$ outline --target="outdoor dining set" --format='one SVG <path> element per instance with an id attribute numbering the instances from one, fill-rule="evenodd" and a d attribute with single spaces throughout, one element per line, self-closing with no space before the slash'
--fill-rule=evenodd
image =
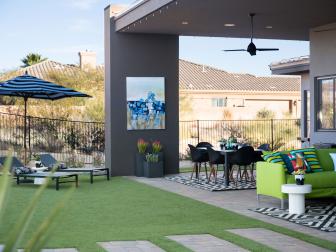
<path id="1" fill-rule="evenodd" d="M 213 179 L 214 183 L 217 183 L 217 177 L 219 166 L 222 165 L 223 169 L 224 186 L 228 186 L 232 182 L 236 185 L 238 182 L 245 181 L 255 182 L 255 174 L 254 174 L 256 162 L 263 161 L 262 155 L 263 151 L 268 151 L 270 147 L 268 144 L 264 144 L 255 149 L 252 146 L 246 145 L 241 146 L 237 145 L 230 148 L 226 148 L 222 145 L 220 149 L 215 148 L 212 144 L 206 142 L 200 142 L 195 146 L 189 144 L 191 159 L 193 163 L 193 168 L 190 179 L 193 179 L 195 173 L 196 179 L 199 179 L 200 174 L 203 164 L 204 166 L 204 170 L 208 184 Z M 207 164 L 209 164 L 209 175 L 208 172 L 208 168 Z"/>

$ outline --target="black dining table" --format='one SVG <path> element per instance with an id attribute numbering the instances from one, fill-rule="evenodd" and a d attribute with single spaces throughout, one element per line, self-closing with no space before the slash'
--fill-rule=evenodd
<path id="1" fill-rule="evenodd" d="M 230 156 L 236 152 L 238 150 L 236 149 L 218 149 L 214 148 L 215 151 L 220 152 L 223 156 L 224 154 L 224 161 L 225 159 L 224 166 L 224 184 L 225 186 L 229 186 L 230 183 L 229 178 L 229 173 L 230 163 L 232 166 L 232 163 L 230 161 Z M 262 154 L 262 150 L 258 149 L 255 149 L 254 151 L 259 153 L 261 152 Z M 201 147 L 197 148 L 200 149 L 205 149 L 207 148 Z"/>

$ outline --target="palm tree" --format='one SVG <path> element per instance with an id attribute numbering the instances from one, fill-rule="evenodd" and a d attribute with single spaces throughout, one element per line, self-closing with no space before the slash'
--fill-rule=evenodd
<path id="1" fill-rule="evenodd" d="M 22 67 L 25 67 L 33 65 L 41 62 L 47 59 L 48 58 L 41 58 L 43 57 L 39 54 L 35 53 L 29 53 L 29 54 L 25 56 L 26 57 L 21 60 L 24 64 Z"/>

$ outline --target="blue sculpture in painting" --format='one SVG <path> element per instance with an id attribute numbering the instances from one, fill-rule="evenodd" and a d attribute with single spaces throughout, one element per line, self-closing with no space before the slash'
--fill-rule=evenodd
<path id="1" fill-rule="evenodd" d="M 139 78 L 127 78 L 127 126 L 128 130 L 155 129 L 165 129 L 165 113 L 164 90 L 164 78 L 147 78 L 141 77 Z"/>

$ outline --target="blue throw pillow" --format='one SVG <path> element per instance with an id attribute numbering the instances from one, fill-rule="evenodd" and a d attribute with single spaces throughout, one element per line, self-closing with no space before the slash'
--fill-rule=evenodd
<path id="1" fill-rule="evenodd" d="M 294 172 L 294 168 L 291 160 L 287 154 L 281 154 L 281 156 L 285 164 L 285 166 L 287 170 L 288 173 L 291 174 Z"/>

